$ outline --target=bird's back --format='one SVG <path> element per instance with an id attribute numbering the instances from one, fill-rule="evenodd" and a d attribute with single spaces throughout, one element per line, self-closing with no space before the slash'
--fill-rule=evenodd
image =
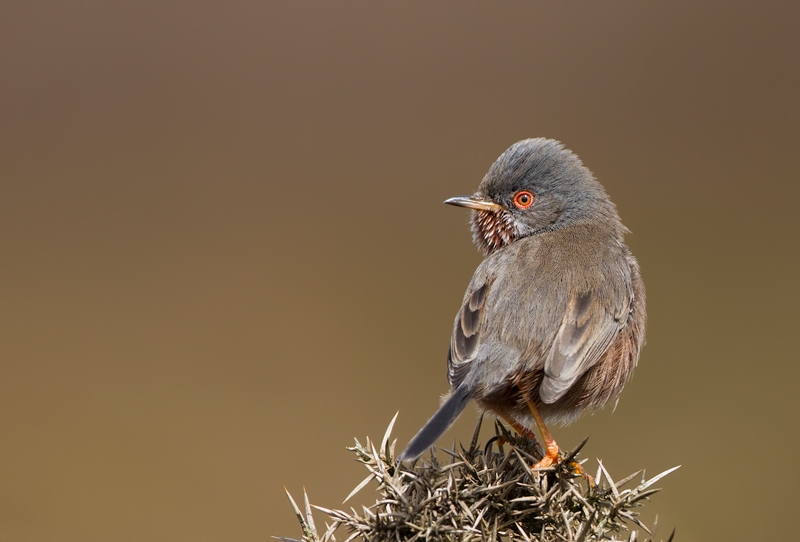
<path id="1" fill-rule="evenodd" d="M 644 335 L 644 292 L 637 264 L 617 232 L 591 224 L 583 224 L 526 237 L 490 254 L 478 267 L 465 295 L 465 303 L 477 289 L 485 288 L 485 302 L 480 320 L 479 343 L 467 377 L 481 383 L 476 398 L 490 408 L 496 406 L 519 411 L 520 416 L 526 417 L 525 398 L 531 398 L 541 405 L 543 415 L 551 420 L 570 421 L 584 408 L 601 406 L 618 393 L 635 365 Z M 566 389 L 551 394 L 560 395 L 548 403 L 543 400 L 541 386 L 546 377 L 545 368 L 560 344 L 569 339 L 589 343 L 566 362 L 575 365 L 578 374 L 566 382 Z M 572 306 L 586 299 L 587 322 L 596 322 L 597 330 L 584 333 L 602 333 L 601 337 L 563 337 L 564 331 L 558 324 L 566 320 Z M 580 322 L 575 330 L 567 329 L 573 335 L 582 331 Z M 458 333 L 459 321 L 457 317 L 454 338 Z M 607 378 L 597 379 L 602 372 Z"/>

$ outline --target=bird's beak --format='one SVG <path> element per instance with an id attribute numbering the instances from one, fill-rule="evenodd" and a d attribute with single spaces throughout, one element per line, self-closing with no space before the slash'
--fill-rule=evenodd
<path id="1" fill-rule="evenodd" d="M 471 196 L 460 196 L 447 199 L 444 203 L 457 206 L 470 208 L 471 209 L 482 210 L 496 212 L 504 209 L 504 207 L 488 199 L 475 195 Z"/>

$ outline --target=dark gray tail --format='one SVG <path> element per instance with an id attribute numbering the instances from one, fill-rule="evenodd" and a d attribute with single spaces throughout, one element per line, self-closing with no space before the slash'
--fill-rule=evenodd
<path id="1" fill-rule="evenodd" d="M 440 436 L 449 428 L 466 406 L 475 391 L 461 384 L 441 406 L 438 410 L 413 438 L 398 458 L 399 461 L 412 460 L 418 457 L 433 445 Z"/>

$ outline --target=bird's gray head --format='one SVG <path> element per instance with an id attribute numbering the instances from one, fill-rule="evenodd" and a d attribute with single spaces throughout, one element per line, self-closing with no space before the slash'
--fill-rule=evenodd
<path id="1" fill-rule="evenodd" d="M 581 223 L 609 226 L 620 238 L 626 230 L 620 221 L 615 208 L 602 187 L 576 155 L 567 149 L 558 141 L 542 138 L 522 140 L 511 146 L 492 165 L 473 196 L 448 199 L 444 202 L 473 209 L 472 226 L 474 242 L 488 254 L 520 238 Z"/>

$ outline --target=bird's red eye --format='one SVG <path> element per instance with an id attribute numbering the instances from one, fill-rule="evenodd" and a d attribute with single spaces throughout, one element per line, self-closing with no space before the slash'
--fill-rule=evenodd
<path id="1" fill-rule="evenodd" d="M 527 209 L 533 204 L 534 200 L 534 196 L 531 192 L 527 191 L 520 191 L 514 195 L 513 202 L 516 207 L 520 209 Z"/>

